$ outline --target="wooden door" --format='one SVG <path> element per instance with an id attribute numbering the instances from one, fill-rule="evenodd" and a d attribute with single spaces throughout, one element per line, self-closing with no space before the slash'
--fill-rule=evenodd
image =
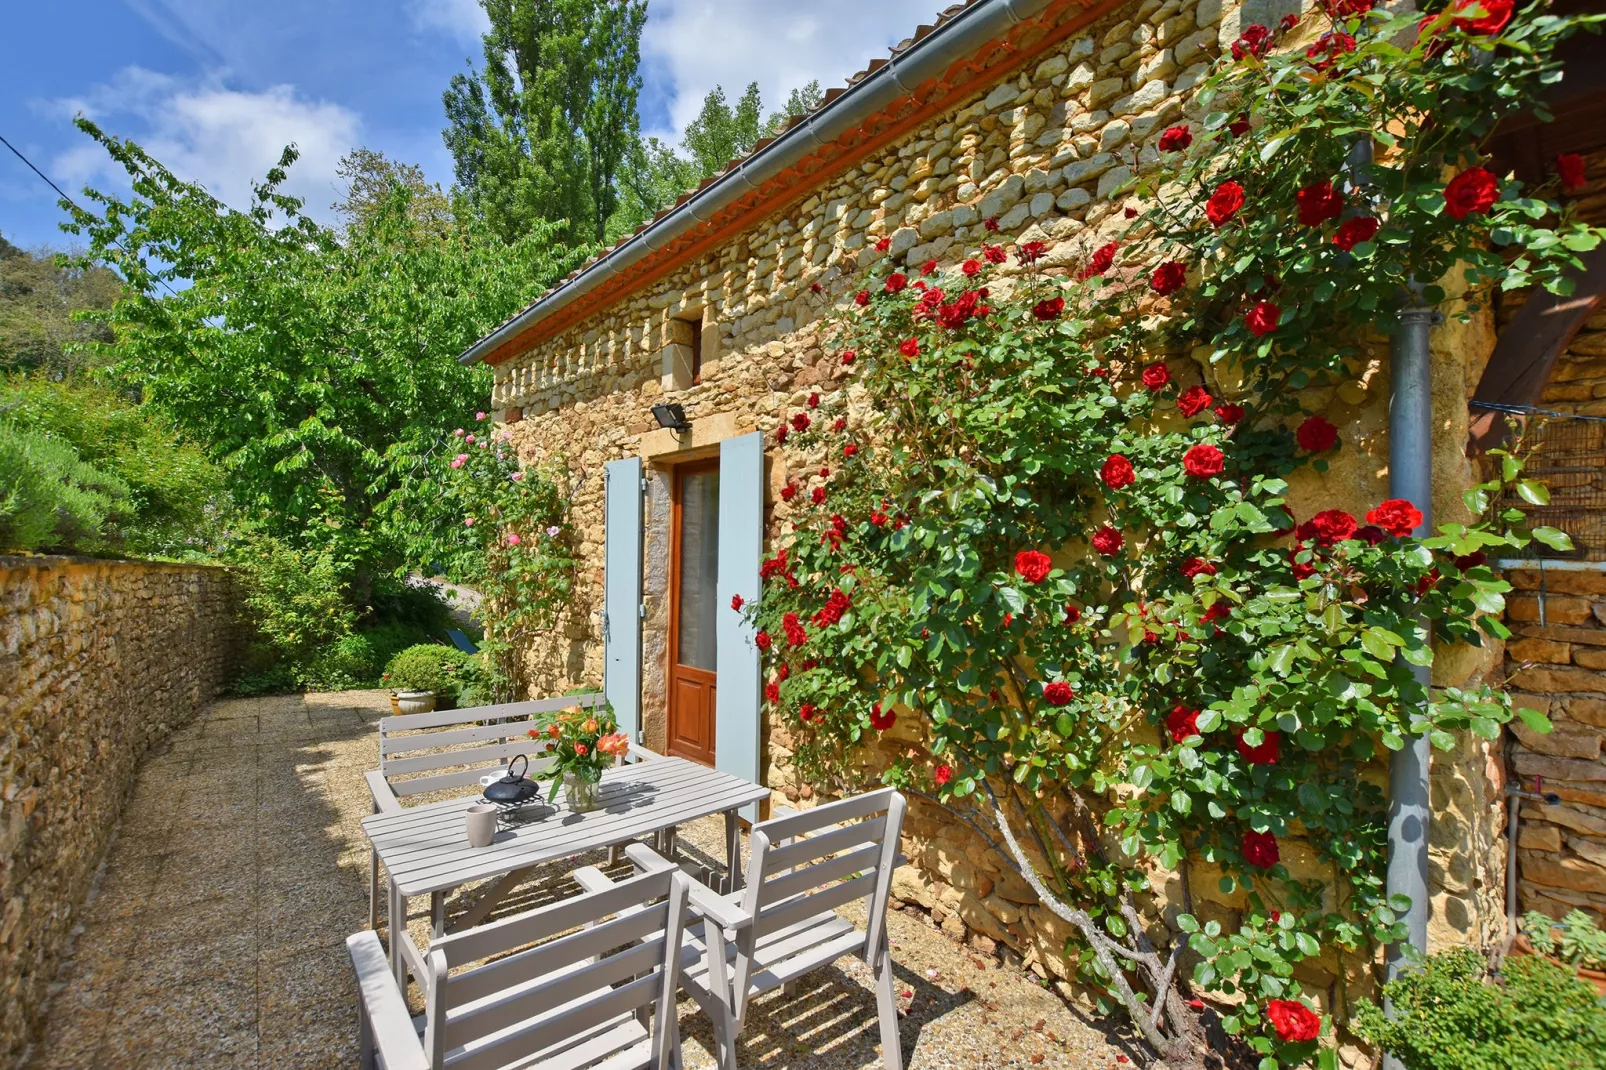
<path id="1" fill-rule="evenodd" d="M 719 470 L 717 460 L 680 466 L 674 471 L 671 526 L 669 665 L 667 753 L 705 764 L 714 765 L 717 652 L 716 640 L 718 560 Z"/>

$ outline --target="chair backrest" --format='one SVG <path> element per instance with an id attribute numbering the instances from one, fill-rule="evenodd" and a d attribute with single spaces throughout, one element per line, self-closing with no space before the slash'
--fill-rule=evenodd
<path id="1" fill-rule="evenodd" d="M 492 1070 L 542 1054 L 540 1064 L 666 1067 L 680 1059 L 676 1005 L 689 879 L 676 869 L 646 873 L 604 889 L 434 940 L 428 955 L 425 1046 L 432 1070 Z M 653 1023 L 650 1032 L 642 1027 L 650 1013 Z"/>
<path id="2" fill-rule="evenodd" d="M 867 929 L 862 952 L 867 959 L 874 954 L 884 936 L 884 920 L 906 804 L 903 796 L 894 789 L 883 789 L 753 825 L 750 841 L 750 857 L 743 909 L 755 919 L 751 931 L 754 942 L 814 915 L 862 899 L 867 900 Z"/>
<path id="3" fill-rule="evenodd" d="M 606 704 L 602 692 L 575 695 L 480 707 L 382 718 L 379 724 L 380 770 L 396 797 L 473 785 L 488 771 L 502 767 L 515 756 L 522 754 L 529 756 L 531 776 L 552 764 L 544 755 L 544 742 L 528 737 L 540 716 L 577 705 L 586 709 Z"/>

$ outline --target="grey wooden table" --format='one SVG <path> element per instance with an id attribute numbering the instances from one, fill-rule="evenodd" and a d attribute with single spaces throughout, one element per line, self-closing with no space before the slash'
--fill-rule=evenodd
<path id="1" fill-rule="evenodd" d="M 444 929 L 444 893 L 470 882 L 500 877 L 453 927 L 467 927 L 481 920 L 527 869 L 552 860 L 647 837 L 714 813 L 724 813 L 727 873 L 722 892 L 741 886 L 738 811 L 769 796 L 770 789 L 686 760 L 666 757 L 605 770 L 598 787 L 598 807 L 582 814 L 570 811 L 561 789 L 551 801 L 525 811 L 530 819 L 512 829 L 498 832 L 490 847 L 474 848 L 468 844 L 464 812 L 480 798 L 471 796 L 366 817 L 361 824 L 387 873 L 391 961 L 399 982 L 405 984 L 408 966 L 398 934 L 406 932 L 406 899 L 430 894 L 433 928 L 438 936 Z"/>

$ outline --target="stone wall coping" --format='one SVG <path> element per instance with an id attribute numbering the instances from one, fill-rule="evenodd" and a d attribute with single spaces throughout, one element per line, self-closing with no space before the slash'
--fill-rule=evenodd
<path id="1" fill-rule="evenodd" d="M 198 562 L 182 562 L 134 558 L 106 558 L 83 555 L 28 555 L 0 554 L 0 570 L 44 570 L 72 566 L 123 566 L 144 568 L 201 569 L 224 571 L 236 571 L 236 566 Z"/>

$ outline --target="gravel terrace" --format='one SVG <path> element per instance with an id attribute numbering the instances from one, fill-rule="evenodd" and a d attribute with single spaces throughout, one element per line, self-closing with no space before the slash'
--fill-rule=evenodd
<path id="1" fill-rule="evenodd" d="M 47 1012 L 46 1031 L 23 1065 L 40 1070 L 200 1067 L 316 1068 L 356 1066 L 356 993 L 343 939 L 366 924 L 367 850 L 358 822 L 371 811 L 363 773 L 377 765 L 376 720 L 390 711 L 383 691 L 221 700 L 146 761 Z M 952 941 L 913 908 L 893 914 L 889 924 L 904 1016 L 901 1038 L 910 1070 L 1010 1067 L 1112 1068 L 1137 1065 L 1136 1054 L 1026 975 Z M 739 1046 L 742 1067 L 842 1070 L 880 1066 L 872 977 L 859 959 L 846 958 L 812 976 L 794 998 L 778 992 L 754 1003 Z M 565 873 L 578 865 L 605 863 L 603 854 L 584 856 L 537 873 L 499 907 L 496 917 L 579 891 Z M 680 1014 L 687 1067 L 713 1067 L 710 1025 L 692 1002 L 683 999 Z M 681 850 L 691 856 L 721 857 L 718 817 L 682 830 Z M 420 946 L 428 944 L 427 900 L 412 901 L 409 927 Z"/>

